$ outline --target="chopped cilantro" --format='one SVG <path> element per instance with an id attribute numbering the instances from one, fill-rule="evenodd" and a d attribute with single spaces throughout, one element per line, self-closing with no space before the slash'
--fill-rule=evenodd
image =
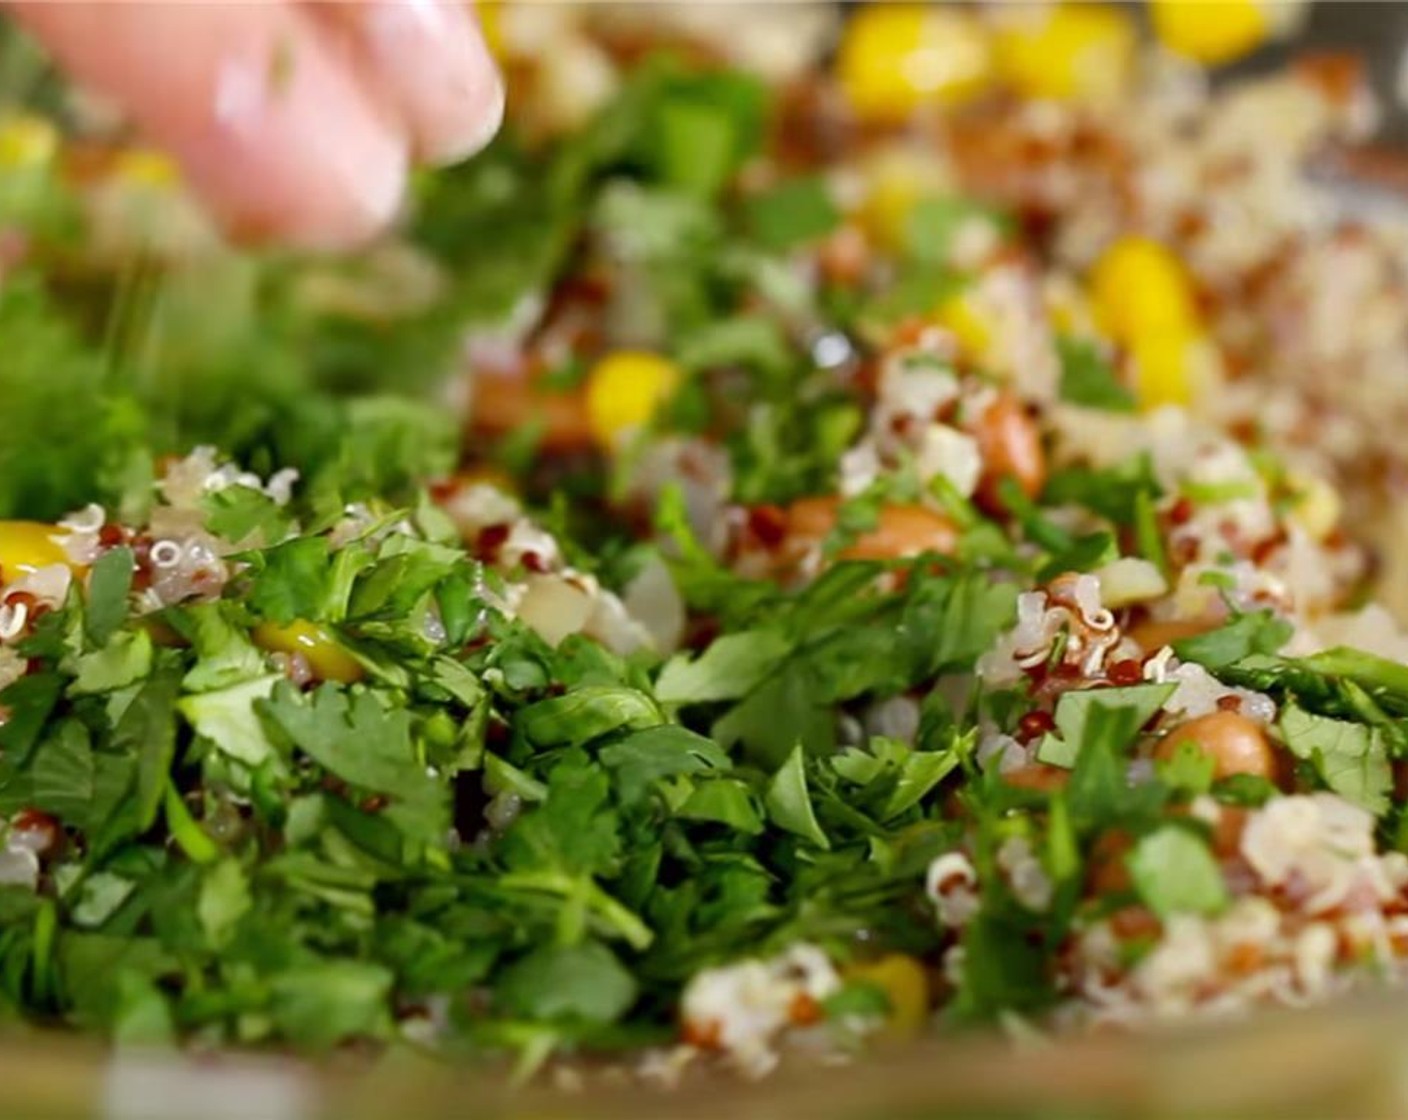
<path id="1" fill-rule="evenodd" d="M 1224 909 L 1228 902 L 1228 890 L 1220 869 L 1206 842 L 1191 830 L 1176 824 L 1168 824 L 1141 838 L 1127 857 L 1127 865 L 1140 896 L 1155 913 L 1164 919 L 1179 913 L 1214 914 Z"/>
<path id="2" fill-rule="evenodd" d="M 1292 634 L 1291 625 L 1268 610 L 1241 613 L 1223 626 L 1205 633 L 1173 642 L 1174 649 L 1180 658 L 1198 663 L 1213 671 L 1224 669 L 1251 656 L 1273 654 L 1283 646 Z"/>
<path id="3" fill-rule="evenodd" d="M 1054 718 L 1061 737 L 1048 736 L 1039 747 L 1038 756 L 1042 762 L 1068 767 L 1075 765 L 1080 752 L 1091 733 L 1091 722 L 1095 712 L 1126 714 L 1134 729 L 1141 727 L 1166 703 L 1176 689 L 1175 684 L 1145 684 L 1124 687 L 1068 691 L 1062 695 L 1055 709 Z"/>
<path id="4" fill-rule="evenodd" d="M 770 781 L 765 800 L 770 818 L 780 827 L 825 850 L 831 845 L 817 821 L 808 790 L 804 765 L 802 748 L 798 745 Z"/>
<path id="5" fill-rule="evenodd" d="M 764 193 L 754 196 L 747 201 L 747 217 L 750 234 L 767 249 L 782 250 L 823 236 L 834 228 L 839 220 L 839 213 L 823 180 L 816 178 L 802 178 L 785 182 Z"/>
<path id="6" fill-rule="evenodd" d="M 1388 795 L 1393 783 L 1382 737 L 1375 729 L 1359 724 L 1312 714 L 1291 703 L 1281 713 L 1278 728 L 1287 746 L 1295 756 L 1311 763 L 1328 788 L 1375 814 L 1383 813 L 1388 807 Z"/>
<path id="7" fill-rule="evenodd" d="M 958 1021 L 1036 1028 L 1071 993 L 1070 948 L 1083 929 L 1138 900 L 1159 918 L 1216 914 L 1254 885 L 1224 874 L 1190 800 L 1249 807 L 1321 786 L 1373 813 L 1379 844 L 1408 839 L 1390 760 L 1408 758 L 1408 667 L 1352 648 L 1286 657 L 1292 623 L 1269 610 L 1243 611 L 1227 569 L 1197 576 L 1229 603 L 1225 625 L 1174 644 L 1178 658 L 1275 700 L 1278 779 L 1216 778 L 1213 760 L 1156 722 L 1175 685 L 1138 682 L 1127 644 L 1095 650 L 1074 620 L 1033 616 L 1032 589 L 1137 553 L 1178 584 L 1165 494 L 1215 504 L 1270 492 L 1279 524 L 1295 487 L 1258 451 L 1262 482 L 1193 483 L 1139 415 L 1118 422 L 1151 451 L 1096 468 L 1043 404 L 1028 413 L 1057 466 L 1035 496 L 987 462 L 971 499 L 929 461 L 921 440 L 930 421 L 976 433 L 998 350 L 930 330 L 936 306 L 988 276 L 969 251 L 1021 232 L 983 199 L 921 194 L 897 222 L 864 220 L 855 261 L 834 241 L 842 178 L 776 141 L 793 111 L 756 78 L 659 55 L 632 67 L 606 105 L 571 136 L 505 133 L 470 164 L 416 176 L 406 229 L 345 260 L 150 246 L 119 264 L 85 252 L 86 177 L 9 167 L 0 385 L 9 436 L 0 449 L 0 517 L 50 521 L 96 502 L 70 544 L 93 549 L 66 577 L 43 526 L 0 522 L 0 580 L 31 597 L 0 600 L 0 840 L 9 846 L 0 898 L 0 992 L 6 1014 L 137 1043 L 341 1050 L 419 1045 L 455 1057 L 507 1052 L 522 1077 L 560 1056 L 589 1059 L 679 1039 L 681 992 L 702 971 L 812 943 L 846 976 L 814 1034 L 852 1043 L 911 1002 L 849 973 L 850 957 L 905 953 L 907 972 L 947 979 L 917 993 Z M 1134 398 L 1097 340 L 1058 337 L 1062 401 L 1132 415 Z M 599 399 L 598 358 L 625 348 L 659 353 L 682 372 L 666 402 Z M 853 560 L 847 547 L 897 536 L 893 506 L 942 510 L 958 536 L 954 548 Z M 961 930 L 936 915 L 925 885 L 934 860 L 962 852 L 977 873 Z M 506 467 L 505 494 L 491 501 L 454 476 L 464 462 Z M 802 499 L 836 498 L 834 525 L 793 536 Z M 602 439 L 603 404 L 639 430 L 619 448 Z M 439 377 L 483 364 L 503 377 L 445 391 Z M 1207 546 L 1228 567 L 1246 551 L 1228 530 Z M 1139 626 L 1145 605 L 1109 603 L 1122 630 Z M 1036 622 L 1047 628 L 1040 651 L 1013 650 Z M 1150 946 L 1147 937 L 1122 943 L 1121 968 Z M 524 415 L 490 423 L 522 390 Z M 61 837 L 34 856 L 26 832 Z M 1106 859 L 1129 880 L 1103 886 Z"/>
<path id="8" fill-rule="evenodd" d="M 1066 336 L 1058 339 L 1058 351 L 1061 359 L 1062 377 L 1060 389 L 1062 398 L 1071 403 L 1116 412 L 1133 412 L 1135 405 L 1133 394 L 1118 378 L 1112 365 L 1108 362 L 1094 343 L 1088 340 Z"/>
<path id="9" fill-rule="evenodd" d="M 966 228 L 975 223 L 987 224 L 999 239 L 1010 231 L 1010 220 L 992 207 L 973 199 L 958 195 L 921 198 L 910 210 L 905 223 L 905 251 L 912 259 L 942 265 L 951 264 L 957 236 Z"/>
<path id="10" fill-rule="evenodd" d="M 1118 525 L 1134 525 L 1139 514 L 1139 501 L 1149 503 L 1151 497 L 1159 497 L 1161 490 L 1154 476 L 1151 458 L 1146 454 L 1133 457 L 1117 466 L 1103 469 L 1072 467 L 1051 473 L 1042 496 L 1043 503 L 1049 505 L 1078 505 L 1089 509 Z M 1146 519 L 1152 518 L 1152 505 L 1147 505 Z M 1155 559 L 1145 551 L 1146 558 Z"/>
<path id="11" fill-rule="evenodd" d="M 119 547 L 106 552 L 95 562 L 89 577 L 88 592 L 84 619 L 89 641 L 95 646 L 102 647 L 126 619 L 128 608 L 128 597 L 132 582 L 134 560 L 131 548 Z"/>

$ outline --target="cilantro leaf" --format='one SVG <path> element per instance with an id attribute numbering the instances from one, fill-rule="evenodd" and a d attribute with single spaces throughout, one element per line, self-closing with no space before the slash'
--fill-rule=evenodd
<path id="1" fill-rule="evenodd" d="M 64 676 L 53 672 L 34 672 L 23 676 L 0 692 L 0 703 L 10 715 L 0 726 L 0 758 L 15 766 L 23 766 L 61 696 L 64 686 Z"/>
<path id="2" fill-rule="evenodd" d="M 1177 913 L 1215 914 L 1226 908 L 1230 896 L 1221 870 L 1207 844 L 1190 829 L 1176 824 L 1168 824 L 1140 838 L 1126 859 L 1135 887 L 1146 904 L 1164 920 Z"/>
<path id="3" fill-rule="evenodd" d="M 1277 726 L 1288 748 L 1296 757 L 1309 761 L 1329 789 L 1378 816 L 1388 809 L 1392 776 L 1385 746 L 1377 730 L 1363 725 L 1312 714 L 1292 703 L 1283 709 Z"/>
<path id="4" fill-rule="evenodd" d="M 63 822 L 80 827 L 91 825 L 91 809 L 94 787 L 94 762 L 90 736 L 83 724 L 74 720 L 66 720 L 59 723 L 35 751 L 28 775 L 28 789 L 20 791 L 20 804 L 29 803 L 40 810 L 51 813 Z M 5 791 L 7 802 L 12 792 L 8 786 Z"/>
<path id="5" fill-rule="evenodd" d="M 252 608 L 266 618 L 285 625 L 299 618 L 312 621 L 321 619 L 324 600 L 329 583 L 329 546 L 326 538 L 317 536 L 297 537 L 251 556 L 254 573 L 248 599 Z"/>
<path id="6" fill-rule="evenodd" d="M 1074 768 L 1067 789 L 1068 803 L 1073 821 L 1081 827 L 1090 827 L 1126 817 L 1140 806 L 1128 781 L 1125 751 L 1140 729 L 1139 709 L 1132 705 L 1110 706 L 1091 703 L 1085 708 Z"/>
<path id="7" fill-rule="evenodd" d="M 176 699 L 178 687 L 175 675 L 168 669 L 153 675 L 132 698 L 113 731 L 111 744 L 114 749 L 128 754 L 136 762 L 135 785 L 128 824 L 133 834 L 140 834 L 152 826 L 158 814 L 176 751 Z"/>
<path id="8" fill-rule="evenodd" d="M 253 902 L 247 877 L 239 862 L 233 858 L 227 858 L 213 865 L 205 872 L 196 904 L 196 914 L 209 945 L 220 949 L 229 942 L 237 925 L 252 908 Z"/>
<path id="9" fill-rule="evenodd" d="M 1289 639 L 1293 631 L 1291 624 L 1267 609 L 1239 614 L 1222 627 L 1174 642 L 1173 647 L 1180 659 L 1196 662 L 1215 672 L 1252 656 L 1275 654 Z"/>
<path id="10" fill-rule="evenodd" d="M 1055 709 L 1054 720 L 1062 738 L 1049 736 L 1043 740 L 1038 752 L 1039 760 L 1048 764 L 1069 767 L 1075 765 L 1078 755 L 1090 732 L 1089 723 L 1095 710 L 1128 712 L 1134 728 L 1142 727 L 1167 701 L 1176 689 L 1176 684 L 1143 684 L 1113 688 L 1071 690 L 1062 694 Z"/>
<path id="11" fill-rule="evenodd" d="M 721 824 L 747 835 L 757 835 L 764 830 L 763 820 L 756 807 L 752 792 L 746 784 L 736 779 L 721 778 L 697 782 L 689 795 L 675 812 L 676 816 L 682 819 Z"/>
<path id="12" fill-rule="evenodd" d="M 620 853 L 619 818 L 611 807 L 611 793 L 608 775 L 581 750 L 570 750 L 548 776 L 547 795 L 540 805 L 522 814 L 505 835 L 502 848 L 505 861 L 513 868 L 534 872 L 546 866 L 573 875 L 603 874 L 614 869 Z"/>
<path id="13" fill-rule="evenodd" d="M 655 696 L 664 704 L 697 703 L 741 698 L 767 677 L 792 650 L 793 642 L 779 630 L 746 630 L 721 636 L 693 659 L 686 653 L 677 654 L 665 664 L 655 685 Z"/>
<path id="14" fill-rule="evenodd" d="M 244 628 L 236 623 L 229 604 L 216 602 L 192 605 L 169 614 L 170 622 L 191 642 L 197 661 L 182 679 L 183 688 L 193 692 L 216 691 L 267 674 L 266 658 L 250 641 Z"/>
<path id="15" fill-rule="evenodd" d="M 1159 497 L 1161 489 L 1154 474 L 1151 458 L 1146 452 L 1110 468 L 1099 469 L 1079 466 L 1053 472 L 1048 479 L 1042 495 L 1043 505 L 1079 505 L 1099 514 L 1117 525 L 1129 525 L 1134 523 L 1140 495 Z"/>
<path id="16" fill-rule="evenodd" d="M 839 221 L 839 213 L 831 198 L 824 181 L 816 176 L 788 181 L 747 199 L 746 212 L 749 230 L 755 240 L 768 249 L 783 250 L 821 237 L 830 232 Z"/>
<path id="17" fill-rule="evenodd" d="M 781 828 L 798 836 L 823 850 L 829 850 L 830 842 L 818 823 L 808 792 L 803 751 L 799 743 L 769 782 L 764 800 L 770 819 Z"/>
<path id="18" fill-rule="evenodd" d="M 593 685 L 576 688 L 565 695 L 544 700 L 523 709 L 518 713 L 517 724 L 529 739 L 543 746 L 580 745 L 613 731 L 622 730 L 640 730 L 663 723 L 663 716 L 649 696 L 639 690 L 613 685 Z"/>
<path id="19" fill-rule="evenodd" d="M 145 630 L 116 632 L 102 649 L 75 658 L 75 678 L 69 689 L 70 694 L 79 695 L 112 692 L 146 677 L 152 670 L 153 646 L 150 634 Z"/>
<path id="20" fill-rule="evenodd" d="M 1114 368 L 1104 357 L 1095 343 L 1086 339 L 1064 336 L 1057 340 L 1062 372 L 1060 394 L 1062 399 L 1074 404 L 1117 412 L 1133 412 L 1135 407 L 1134 395 L 1118 378 Z"/>
<path id="21" fill-rule="evenodd" d="M 1196 744 L 1189 741 L 1178 741 L 1176 730 L 1173 734 L 1174 752 L 1167 760 L 1156 762 L 1156 770 L 1160 780 L 1170 788 L 1192 796 L 1206 793 L 1212 788 L 1216 766 L 1216 760 Z"/>
<path id="22" fill-rule="evenodd" d="M 659 779 L 676 775 L 726 771 L 732 766 L 729 758 L 713 741 L 679 726 L 662 725 L 637 731 L 603 748 L 599 756 L 601 763 L 611 771 L 617 783 L 622 804 L 631 805 L 641 800 L 648 788 Z"/>
<path id="23" fill-rule="evenodd" d="M 255 544 L 272 545 L 278 543 L 286 534 L 292 521 L 287 510 L 264 492 L 251 486 L 230 485 L 206 494 L 202 499 L 206 527 L 212 534 L 239 545 L 251 540 Z"/>
<path id="24" fill-rule="evenodd" d="M 320 1050 L 352 1037 L 383 1038 L 391 1033 L 389 998 L 394 976 L 378 963 L 345 959 L 304 961 L 275 976 L 270 983 L 269 1014 L 282 1033 L 294 1044 Z"/>
<path id="25" fill-rule="evenodd" d="M 96 647 L 102 647 L 122 624 L 128 614 L 128 595 L 131 588 L 134 569 L 134 557 L 131 549 L 124 546 L 108 550 L 95 561 L 90 571 L 84 623 L 89 641 Z"/>
<path id="26" fill-rule="evenodd" d="M 987 222 L 1002 233 L 1010 223 L 1002 214 L 980 201 L 959 195 L 920 198 L 910 210 L 904 224 L 905 251 L 915 261 L 941 266 L 950 265 L 956 237 L 971 222 Z"/>
<path id="27" fill-rule="evenodd" d="M 465 564 L 464 554 L 458 549 L 418 540 L 407 534 L 392 534 L 383 544 L 376 562 L 358 574 L 347 607 L 348 616 L 355 619 L 380 618 L 403 618 L 440 581 Z"/>
<path id="28" fill-rule="evenodd" d="M 594 940 L 575 946 L 545 946 L 516 961 L 502 972 L 494 989 L 495 999 L 505 1011 L 522 1018 L 551 1021 L 559 1020 L 610 1023 L 620 1018 L 636 1000 L 638 988 L 634 978 L 605 946 Z"/>
<path id="29" fill-rule="evenodd" d="M 225 754 L 251 768 L 259 767 L 276 754 L 257 714 L 256 705 L 269 697 L 284 678 L 277 674 L 268 674 L 236 685 L 184 697 L 177 702 L 176 708 L 197 733 Z"/>
<path id="30" fill-rule="evenodd" d="M 258 702 L 258 709 L 283 730 L 296 745 L 332 774 L 366 790 L 417 799 L 435 784 L 425 776 L 411 741 L 411 714 L 403 709 L 390 709 L 374 691 L 361 691 L 350 694 L 331 682 L 321 685 L 307 702 L 293 685 L 282 680 L 267 699 Z"/>

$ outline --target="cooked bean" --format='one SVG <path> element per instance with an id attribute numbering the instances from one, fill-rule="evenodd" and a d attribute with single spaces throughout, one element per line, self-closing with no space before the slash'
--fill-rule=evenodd
<path id="1" fill-rule="evenodd" d="M 1194 719 L 1174 729 L 1159 745 L 1155 756 L 1161 759 L 1171 759 L 1182 744 L 1191 742 L 1201 751 L 1214 760 L 1214 776 L 1219 779 L 1243 773 L 1270 779 L 1275 777 L 1277 768 L 1274 750 L 1262 727 L 1254 721 L 1236 712 L 1218 711 Z"/>
<path id="2" fill-rule="evenodd" d="M 976 433 L 984 467 L 978 495 L 981 503 L 989 509 L 1001 507 L 997 486 L 1003 478 L 1013 478 L 1027 496 L 1034 497 L 1041 491 L 1046 479 L 1046 462 L 1038 428 L 1015 394 L 1004 390 L 982 415 Z"/>
<path id="3" fill-rule="evenodd" d="M 1195 619 L 1161 620 L 1146 619 L 1126 628 L 1125 635 L 1134 641 L 1147 653 L 1152 653 L 1172 643 L 1203 634 L 1222 625 L 1224 620 L 1213 618 L 1203 617 Z"/>
<path id="4" fill-rule="evenodd" d="M 859 534 L 840 555 L 845 559 L 883 560 L 915 555 L 925 552 L 950 553 L 957 544 L 957 529 L 946 516 L 917 505 L 891 505 L 880 509 L 877 526 Z M 816 497 L 798 500 L 787 510 L 787 534 L 792 541 L 807 546 L 823 541 L 835 527 L 840 500 L 833 497 Z"/>

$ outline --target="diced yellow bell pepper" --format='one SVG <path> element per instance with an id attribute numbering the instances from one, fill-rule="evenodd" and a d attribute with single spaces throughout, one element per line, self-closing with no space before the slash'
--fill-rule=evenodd
<path id="1" fill-rule="evenodd" d="M 256 646 L 266 651 L 302 655 L 314 676 L 322 680 L 348 684 L 361 680 L 365 674 L 362 665 L 321 625 L 303 620 L 296 620 L 286 625 L 267 621 L 257 625 L 250 636 Z"/>
<path id="2" fill-rule="evenodd" d="M 59 142 L 58 132 L 50 122 L 41 117 L 26 114 L 10 118 L 0 125 L 0 169 L 17 169 L 42 167 L 50 163 L 58 150 Z"/>
<path id="3" fill-rule="evenodd" d="M 906 954 L 892 953 L 869 962 L 852 965 L 846 971 L 847 979 L 867 982 L 883 990 L 891 1004 L 891 1014 L 886 1026 L 887 1033 L 903 1037 L 916 1035 L 927 1021 L 930 1011 L 930 994 L 928 977 L 922 963 Z"/>
<path id="4" fill-rule="evenodd" d="M 1098 260 L 1091 277 L 1091 296 L 1097 322 L 1113 338 L 1128 345 L 1134 343 L 1141 334 L 1172 330 L 1188 330 L 1197 324 L 1198 318 L 1191 282 L 1182 264 L 1172 252 L 1160 243 L 1143 237 L 1127 236 L 1115 242 Z"/>
<path id="5" fill-rule="evenodd" d="M 971 361 L 981 361 L 989 351 L 993 340 L 992 329 L 978 304 L 972 291 L 968 290 L 948 297 L 939 304 L 934 313 L 935 322 L 953 334 L 958 341 L 960 353 Z"/>
<path id="6" fill-rule="evenodd" d="M 900 122 L 925 105 L 953 105 L 969 99 L 989 86 L 992 68 L 990 44 L 983 26 L 967 12 L 926 5 L 879 3 L 860 8 L 846 26 L 838 55 L 837 72 L 841 90 L 859 118 L 876 123 Z"/>
<path id="7" fill-rule="evenodd" d="M 1253 51 L 1269 39 L 1274 28 L 1267 7 L 1268 0 L 1150 0 L 1151 14 L 1155 32 L 1161 43 L 1171 51 L 1205 65 L 1215 66 L 1231 62 Z"/>
<path id="8" fill-rule="evenodd" d="M 477 17 L 481 34 L 491 53 L 497 58 L 502 58 L 503 40 L 501 22 L 502 0 L 476 0 L 473 6 L 474 13 Z"/>
<path id="9" fill-rule="evenodd" d="M 180 182 L 180 173 L 175 163 L 163 153 L 143 148 L 133 148 L 122 151 L 114 161 L 113 174 L 119 181 L 135 186 L 159 190 L 171 189 Z"/>
<path id="10" fill-rule="evenodd" d="M 1054 100 L 1111 101 L 1128 87 L 1135 59 L 1137 34 L 1127 14 L 1113 8 L 1085 4 L 1053 7 L 1038 13 L 1023 13 L 1005 22 L 997 31 L 995 52 L 999 77 L 1008 86 L 1025 97 Z"/>
<path id="11" fill-rule="evenodd" d="M 605 450 L 614 450 L 626 438 L 648 422 L 659 407 L 673 396 L 684 377 L 676 364 L 659 354 L 640 351 L 617 351 L 600 360 L 589 373 L 586 388 L 585 401 L 588 427 L 594 441 Z"/>
<path id="12" fill-rule="evenodd" d="M 1127 345 L 1132 368 L 1136 399 L 1141 409 L 1148 411 L 1167 405 L 1195 408 L 1210 398 L 1220 381 L 1221 365 L 1217 347 L 1203 334 L 1195 330 L 1172 328 L 1138 334 Z"/>
<path id="13" fill-rule="evenodd" d="M 66 552 L 56 540 L 63 531 L 52 525 L 40 522 L 11 520 L 0 522 L 0 581 L 8 582 L 44 567 L 61 564 L 73 567 Z"/>
<path id="14" fill-rule="evenodd" d="M 1342 502 L 1338 492 L 1325 480 L 1316 476 L 1297 471 L 1288 472 L 1285 482 L 1294 496 L 1288 516 L 1314 540 L 1325 540 L 1339 525 L 1342 512 Z"/>
<path id="15" fill-rule="evenodd" d="M 859 172 L 864 185 L 864 193 L 856 214 L 859 224 L 880 245 L 891 250 L 901 249 L 907 241 L 909 218 L 920 198 L 953 190 L 952 178 L 944 162 L 932 153 L 906 146 L 885 147 L 860 163 Z"/>

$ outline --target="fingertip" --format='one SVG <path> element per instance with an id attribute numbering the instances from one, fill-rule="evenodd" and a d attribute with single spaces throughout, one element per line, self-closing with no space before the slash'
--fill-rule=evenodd
<path id="1" fill-rule="evenodd" d="M 490 144 L 502 126 L 506 110 L 506 86 L 496 66 L 491 72 L 492 80 L 487 94 L 473 100 L 467 108 L 462 124 L 458 130 L 447 130 L 436 146 L 426 151 L 425 158 L 432 163 L 443 165 L 456 163 L 475 155 Z"/>
<path id="2" fill-rule="evenodd" d="M 343 34 L 356 51 L 361 79 L 370 96 L 401 118 L 410 135 L 416 157 L 434 164 L 452 163 L 472 155 L 490 142 L 503 121 L 506 96 L 501 72 L 476 19 L 460 0 L 372 0 L 358 5 L 316 6 L 312 9 L 325 24 Z"/>
<path id="3" fill-rule="evenodd" d="M 200 4 L 124 2 L 40 4 L 23 10 L 23 16 L 75 78 L 121 103 L 150 140 L 169 149 L 213 216 L 231 236 L 244 241 L 281 240 L 306 249 L 341 249 L 368 241 L 395 218 L 408 178 L 412 144 L 404 121 L 366 92 L 347 61 L 323 41 L 319 26 L 291 4 L 225 3 Z"/>
<path id="4" fill-rule="evenodd" d="M 390 147 L 381 154 L 360 161 L 335 180 L 305 187 L 296 205 L 289 205 L 283 198 L 240 184 L 222 174 L 200 188 L 209 209 L 230 243 L 251 248 L 278 245 L 306 252 L 338 252 L 358 249 L 375 240 L 393 225 L 403 205 L 409 178 L 410 157 L 405 145 Z"/>

